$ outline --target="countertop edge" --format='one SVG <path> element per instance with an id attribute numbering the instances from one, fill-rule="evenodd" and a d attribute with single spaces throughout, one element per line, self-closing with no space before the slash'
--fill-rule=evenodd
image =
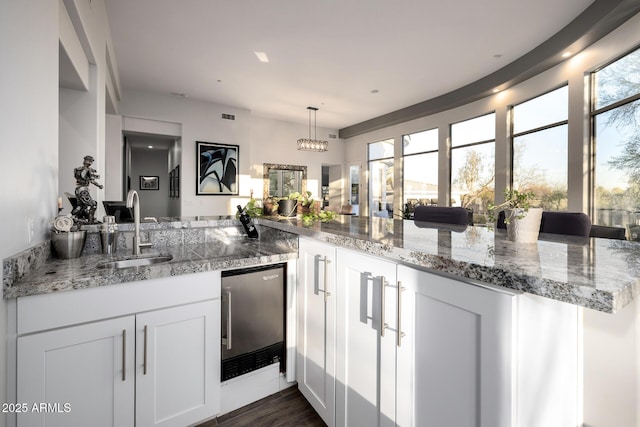
<path id="1" fill-rule="evenodd" d="M 517 273 L 496 267 L 490 267 L 451 259 L 443 256 L 428 254 L 355 237 L 318 230 L 308 226 L 286 223 L 266 218 L 257 220 L 260 224 L 348 249 L 375 256 L 379 256 L 409 266 L 425 269 L 431 272 L 471 283 L 475 281 L 489 285 L 539 296 L 582 307 L 611 314 L 618 312 L 640 294 L 640 279 L 627 283 L 616 291 L 604 291 L 552 280 Z"/>
<path id="2" fill-rule="evenodd" d="M 275 254 L 259 254 L 255 256 L 240 258 L 197 259 L 174 261 L 162 264 L 119 269 L 117 274 L 95 277 L 84 277 L 75 279 L 54 281 L 43 281 L 39 284 L 26 287 L 18 285 L 3 288 L 3 298 L 6 300 L 36 295 L 51 294 L 79 289 L 84 289 L 135 282 L 146 280 L 184 275 L 219 270 L 228 270 L 266 264 L 284 262 L 299 257 L 297 252 Z"/>

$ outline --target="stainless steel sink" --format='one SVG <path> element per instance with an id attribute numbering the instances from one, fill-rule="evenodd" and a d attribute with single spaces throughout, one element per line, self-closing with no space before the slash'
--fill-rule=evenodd
<path id="1" fill-rule="evenodd" d="M 104 269 L 118 269 L 132 267 L 146 266 L 161 263 L 167 262 L 173 259 L 173 255 L 160 255 L 158 256 L 147 257 L 105 262 L 97 265 L 97 268 Z"/>

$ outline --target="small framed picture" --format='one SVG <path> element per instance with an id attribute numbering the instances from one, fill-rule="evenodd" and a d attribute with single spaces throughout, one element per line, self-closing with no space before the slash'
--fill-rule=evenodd
<path id="1" fill-rule="evenodd" d="M 140 176 L 140 190 L 159 190 L 159 177 L 157 176 Z"/>

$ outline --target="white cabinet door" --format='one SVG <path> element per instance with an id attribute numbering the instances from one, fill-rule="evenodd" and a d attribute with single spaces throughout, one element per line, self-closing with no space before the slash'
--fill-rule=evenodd
<path id="1" fill-rule="evenodd" d="M 337 343 L 336 426 L 395 426 L 395 349 L 396 345 L 395 324 L 396 290 L 395 292 L 396 264 L 346 250 L 337 249 Z"/>
<path id="2" fill-rule="evenodd" d="M 397 349 L 397 425 L 404 426 L 506 427 L 512 425 L 512 320 L 514 296 L 398 265 L 398 282 L 401 287 L 400 310 L 401 316 L 400 328 L 403 335 Z"/>
<path id="3" fill-rule="evenodd" d="M 17 401 L 28 405 L 28 412 L 18 414 L 17 420 L 18 426 L 57 426 L 66 427 L 103 426 L 117 427 L 134 425 L 134 350 L 134 316 L 119 318 L 29 335 L 18 338 L 17 343 Z"/>
<path id="4" fill-rule="evenodd" d="M 220 314 L 220 300 L 214 300 L 140 314 L 136 316 L 136 426 L 185 426 L 215 415 L 219 410 L 220 342 L 220 330 L 218 321 Z"/>
<path id="5" fill-rule="evenodd" d="M 336 301 L 335 272 L 336 266 L 335 261 L 336 247 L 302 238 L 299 242 L 298 287 L 298 334 L 297 345 L 298 351 L 296 375 L 299 389 L 328 426 L 332 427 L 335 422 L 335 313 Z"/>

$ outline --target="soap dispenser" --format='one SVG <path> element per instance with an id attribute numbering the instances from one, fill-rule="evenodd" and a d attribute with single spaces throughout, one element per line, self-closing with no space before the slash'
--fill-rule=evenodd
<path id="1" fill-rule="evenodd" d="M 101 241 L 103 254 L 107 254 L 110 255 L 114 254 L 117 249 L 118 226 L 115 221 L 115 216 L 104 216 L 103 221 L 100 232 Z"/>

